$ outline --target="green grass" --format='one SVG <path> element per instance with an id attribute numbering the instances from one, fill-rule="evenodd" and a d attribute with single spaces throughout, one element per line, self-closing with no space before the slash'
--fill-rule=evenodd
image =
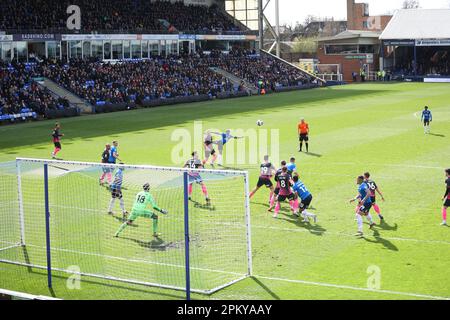
<path id="1" fill-rule="evenodd" d="M 171 152 L 176 143 L 170 139 L 174 129 L 184 128 L 193 131 L 193 120 L 203 120 L 203 128 L 232 129 L 255 128 L 256 119 L 265 120 L 265 129 L 280 129 L 280 159 L 296 155 L 302 179 L 314 195 L 313 205 L 319 217 L 318 225 L 304 225 L 284 211 L 276 221 L 267 212 L 267 190 L 262 190 L 252 199 L 251 208 L 254 277 L 238 283 L 209 297 L 213 299 L 414 299 L 450 296 L 450 228 L 439 227 L 441 200 L 444 189 L 444 168 L 449 167 L 450 147 L 448 140 L 450 133 L 450 86 L 443 84 L 423 84 L 396 83 L 354 85 L 231 100 L 173 106 L 60 120 L 65 134 L 61 155 L 64 159 L 98 162 L 104 144 L 113 140 L 120 140 L 120 154 L 127 164 L 172 165 Z M 53 293 L 46 288 L 46 274 L 43 270 L 0 264 L 0 288 L 72 299 L 183 299 L 183 293 L 84 277 L 79 290 L 68 290 L 67 274 L 55 273 Z M 113 241 L 107 236 L 120 223 L 103 216 L 82 222 L 72 218 L 70 210 L 63 215 L 56 242 L 76 248 L 89 245 L 95 250 L 131 250 L 130 254 L 154 256 L 162 254 L 139 245 L 139 241 L 149 241 L 140 227 L 150 228 L 149 222 L 139 222 L 139 227 L 125 232 L 131 240 Z M 12 161 L 17 157 L 48 158 L 52 149 L 50 138 L 52 122 L 46 121 L 20 125 L 0 127 L 0 162 Z M 356 194 L 355 177 L 365 171 L 370 171 L 385 195 L 387 202 L 379 203 L 387 222 L 371 231 L 365 226 L 366 238 L 355 239 L 354 207 L 346 201 Z M 311 125 L 311 155 L 297 153 L 296 123 L 300 117 L 305 117 Z M 419 120 L 413 115 L 429 104 L 435 118 L 431 135 L 424 135 Z M 95 198 L 103 205 L 108 201 L 108 194 L 80 177 L 79 184 L 91 195 L 85 205 Z M 365 290 L 370 275 L 367 271 L 370 266 L 377 266 L 381 272 L 381 290 Z M 225 250 L 230 240 L 223 239 L 221 235 L 212 251 L 199 258 L 207 265 L 209 256 Z M 68 182 L 61 179 L 60 197 L 74 207 L 77 200 L 70 197 Z M 242 166 L 251 173 L 251 187 L 257 182 L 258 165 Z M 128 264 L 116 264 L 111 272 L 124 273 L 133 271 Z M 74 265 L 102 267 L 97 261 L 89 260 L 73 261 Z M 96 239 L 95 244 L 76 232 L 78 227 Z M 4 176 L 1 188 L 14 184 L 14 177 Z M 161 228 L 178 234 L 180 230 L 170 228 L 161 217 Z M 7 210 L 0 209 L 0 215 L 10 215 L 15 208 L 11 203 Z M 206 214 L 206 219 L 227 219 L 211 212 Z M 173 249 L 173 259 L 182 259 L 182 250 Z M 30 253 L 31 258 L 43 260 L 43 252 Z M 161 200 L 171 206 L 177 195 Z M 132 200 L 131 189 L 126 200 L 128 207 Z M 153 271 L 161 277 L 166 277 L 159 268 Z M 95 223 L 101 224 L 101 232 L 96 232 Z M 205 299 L 200 295 L 193 295 L 198 299 Z M 32 225 L 37 230 L 43 225 Z M 15 252 L 16 258 L 24 252 Z M 220 203 L 217 213 L 223 209 Z"/>

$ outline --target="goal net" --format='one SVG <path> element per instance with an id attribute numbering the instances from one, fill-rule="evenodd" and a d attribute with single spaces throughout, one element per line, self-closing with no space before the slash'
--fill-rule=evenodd
<path id="1" fill-rule="evenodd" d="M 142 166 L 116 165 L 31 159 L 17 159 L 16 162 L 0 164 L 0 258 L 0 262 L 45 269 L 52 271 L 75 273 L 85 276 L 184 291 L 190 286 L 190 291 L 203 294 L 211 294 L 251 275 L 251 253 L 248 196 L 248 173 L 239 171 L 201 170 L 197 172 L 203 181 L 205 188 L 196 180 L 190 179 L 188 173 L 192 174 L 196 170 Z M 122 196 L 124 207 L 130 216 L 137 193 L 143 191 L 143 184 L 150 183 L 150 192 L 159 208 L 167 210 L 169 214 L 163 214 L 152 208 L 148 208 L 158 216 L 157 231 L 160 237 L 154 237 L 155 218 L 147 217 L 138 217 L 115 238 L 116 233 L 125 222 L 117 192 L 113 210 L 114 215 L 109 214 L 112 196 L 111 187 L 99 184 L 99 177 L 106 173 L 105 182 L 111 172 L 112 184 L 119 169 L 122 173 Z M 205 191 L 210 200 L 206 201 Z"/>

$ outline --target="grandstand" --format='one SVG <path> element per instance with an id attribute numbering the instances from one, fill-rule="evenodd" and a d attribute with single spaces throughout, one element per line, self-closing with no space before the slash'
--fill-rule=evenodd
<path id="1" fill-rule="evenodd" d="M 77 115 L 81 112 L 88 113 L 132 109 L 137 107 L 241 96 L 252 94 L 316 87 L 314 77 L 283 61 L 256 49 L 256 33 L 227 12 L 224 1 L 206 1 L 202 6 L 187 0 L 174 2 L 137 0 L 133 1 L 112 0 L 108 2 L 80 0 L 75 2 L 80 12 L 79 27 L 70 27 L 73 17 L 66 13 L 70 1 L 21 1 L 7 0 L 0 3 L 0 55 L 2 72 L 14 76 L 14 86 L 10 76 L 2 80 L 3 97 L 0 101 L 3 122 L 51 117 Z"/>
<path id="2" fill-rule="evenodd" d="M 384 48 L 386 48 L 386 54 L 383 58 L 384 62 L 384 67 L 392 72 L 394 78 L 407 79 L 422 81 L 427 81 L 450 82 L 450 10 L 446 9 L 416 9 L 412 10 L 398 10 L 380 37 Z"/>

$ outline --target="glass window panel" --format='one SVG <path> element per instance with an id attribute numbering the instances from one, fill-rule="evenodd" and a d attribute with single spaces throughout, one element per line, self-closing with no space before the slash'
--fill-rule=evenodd
<path id="1" fill-rule="evenodd" d="M 1 56 L 0 56 L 2 60 L 7 61 L 11 61 L 12 47 L 12 43 L 7 42 L 3 42 L 5 43 L 1 44 L 2 48 L 1 49 Z"/>
<path id="2" fill-rule="evenodd" d="M 148 42 L 147 40 L 143 40 L 142 43 L 142 58 L 148 58 L 149 56 L 149 51 Z"/>
<path id="3" fill-rule="evenodd" d="M 103 44 L 104 51 L 104 55 L 103 59 L 108 60 L 109 60 L 113 57 L 111 55 L 112 53 L 111 46 L 111 42 L 109 41 L 105 41 Z"/>
<path id="4" fill-rule="evenodd" d="M 72 58 L 82 58 L 82 41 L 69 41 L 69 57 Z"/>
<path id="5" fill-rule="evenodd" d="M 116 60 L 120 60 L 123 59 L 123 55 L 122 42 L 121 40 L 115 40 L 113 41 L 112 42 L 112 58 Z"/>
<path id="6" fill-rule="evenodd" d="M 92 56 L 98 59 L 103 59 L 103 42 L 101 41 L 92 41 L 91 44 Z"/>
<path id="7" fill-rule="evenodd" d="M 83 44 L 83 57 L 91 57 L 91 42 L 89 41 L 84 41 Z"/>
<path id="8" fill-rule="evenodd" d="M 124 59 L 130 59 L 131 55 L 130 41 L 123 41 L 123 47 Z"/>
<path id="9" fill-rule="evenodd" d="M 131 46 L 132 58 L 135 59 L 140 59 L 141 57 L 141 42 L 138 40 L 134 40 L 132 41 L 131 42 Z"/>

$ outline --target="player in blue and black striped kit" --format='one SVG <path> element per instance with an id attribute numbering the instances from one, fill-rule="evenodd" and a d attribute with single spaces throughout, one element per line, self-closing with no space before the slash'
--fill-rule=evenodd
<path id="1" fill-rule="evenodd" d="M 354 198 L 350 200 L 350 204 L 358 200 L 358 205 L 356 209 L 356 218 L 358 226 L 358 231 L 357 236 L 363 236 L 363 221 L 362 217 L 364 216 L 369 220 L 371 230 L 375 224 L 372 219 L 370 214 L 370 210 L 372 206 L 372 203 L 370 189 L 363 176 L 359 176 L 356 181 L 358 186 L 358 195 Z"/>
<path id="2" fill-rule="evenodd" d="M 431 111 L 430 111 L 428 106 L 425 106 L 425 108 L 422 113 L 421 119 L 423 123 L 424 127 L 424 130 L 425 134 L 429 134 L 430 132 L 430 125 L 433 119 Z"/>

